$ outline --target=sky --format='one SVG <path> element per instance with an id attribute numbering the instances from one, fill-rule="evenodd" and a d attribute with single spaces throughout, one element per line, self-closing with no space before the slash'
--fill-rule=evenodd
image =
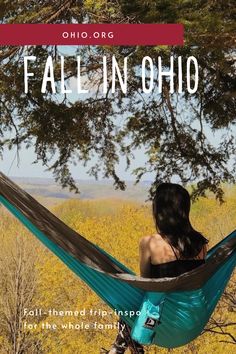
<path id="1" fill-rule="evenodd" d="M 27 149 L 24 148 L 20 150 L 19 157 L 19 167 L 17 163 L 16 148 L 12 149 L 14 150 L 9 151 L 5 150 L 3 160 L 0 160 L 0 171 L 9 176 L 20 177 L 32 177 L 49 178 L 53 178 L 53 174 L 44 167 L 40 161 L 36 165 L 31 163 L 36 159 L 36 155 L 34 153 L 33 148 Z M 131 174 L 133 168 L 135 168 L 144 165 L 146 158 L 144 149 L 135 152 L 135 160 L 134 160 L 129 171 L 125 171 L 126 167 L 124 158 L 120 157 L 120 162 L 117 166 L 116 172 L 122 179 L 127 180 L 134 181 L 136 177 Z M 92 180 L 95 178 L 88 175 L 87 171 L 91 165 L 91 164 L 86 167 L 82 166 L 82 164 L 78 164 L 77 166 L 71 166 L 71 171 L 74 178 L 79 179 L 88 179 Z M 150 173 L 145 176 L 145 180 L 154 180 L 155 175 Z M 98 162 L 94 158 L 91 163 Z"/>

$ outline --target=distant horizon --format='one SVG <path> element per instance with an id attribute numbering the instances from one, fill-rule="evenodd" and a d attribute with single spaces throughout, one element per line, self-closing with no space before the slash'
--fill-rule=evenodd
<path id="1" fill-rule="evenodd" d="M 32 176 L 20 176 L 8 175 L 9 178 L 14 180 L 18 179 L 18 180 L 22 179 L 23 181 L 24 179 L 26 180 L 30 179 L 35 180 L 48 180 L 57 183 L 53 177 L 46 177 L 38 176 L 40 177 Z M 94 183 L 92 182 L 99 183 L 103 182 L 106 183 L 113 183 L 115 182 L 111 179 L 104 178 L 100 179 L 96 179 L 92 177 L 90 178 L 81 178 L 75 179 L 75 182 L 85 182 Z M 145 183 L 151 184 L 152 182 L 152 180 L 143 180 L 137 183 L 138 184 L 147 184 Z M 136 184 L 135 178 L 134 180 L 124 179 L 125 182 L 129 183 Z"/>
<path id="2" fill-rule="evenodd" d="M 125 190 L 115 189 L 113 180 L 103 179 L 99 180 L 93 179 L 92 180 L 78 179 L 75 181 L 79 189 L 79 193 L 77 193 L 73 190 L 71 191 L 69 187 L 62 187 L 60 183 L 55 181 L 53 178 L 39 177 L 8 176 L 9 178 L 32 196 L 42 198 L 45 203 L 55 204 L 55 201 L 72 199 L 89 200 L 113 198 L 123 200 L 131 200 L 144 203 L 148 200 L 149 190 L 151 186 L 151 181 L 141 181 L 137 184 L 133 181 L 125 181 L 126 185 Z"/>

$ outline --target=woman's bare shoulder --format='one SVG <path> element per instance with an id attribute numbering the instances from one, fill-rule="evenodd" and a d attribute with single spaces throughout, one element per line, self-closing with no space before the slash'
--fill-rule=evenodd
<path id="1" fill-rule="evenodd" d="M 141 249 L 147 248 L 149 245 L 151 237 L 152 236 L 148 235 L 146 236 L 145 236 L 140 239 L 139 246 Z"/>
<path id="2" fill-rule="evenodd" d="M 140 239 L 140 248 L 152 248 L 158 244 L 159 244 L 163 241 L 162 237 L 158 234 L 154 234 L 156 235 L 149 235 L 145 236 Z"/>

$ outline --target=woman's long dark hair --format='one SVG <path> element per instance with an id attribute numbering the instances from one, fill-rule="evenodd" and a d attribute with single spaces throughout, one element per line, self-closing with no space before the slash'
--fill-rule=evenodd
<path id="1" fill-rule="evenodd" d="M 189 219 L 190 205 L 190 197 L 188 191 L 178 184 L 167 183 L 163 183 L 158 186 L 153 202 L 153 213 L 155 220 L 157 229 L 161 236 L 179 252 L 179 257 L 187 259 L 196 257 L 200 252 L 204 244 L 208 242 L 206 238 L 199 232 L 194 229 L 191 224 Z"/>

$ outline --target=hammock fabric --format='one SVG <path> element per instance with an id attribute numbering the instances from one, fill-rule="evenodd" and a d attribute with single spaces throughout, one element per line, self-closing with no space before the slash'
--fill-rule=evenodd
<path id="1" fill-rule="evenodd" d="M 133 328 L 138 320 L 130 313 L 139 311 L 148 297 L 156 305 L 164 297 L 164 305 L 161 312 L 161 323 L 155 327 L 155 332 L 152 338 L 151 343 L 168 348 L 172 348 L 184 345 L 200 335 L 213 311 L 230 278 L 236 263 L 236 230 L 212 248 L 207 255 L 206 263 L 189 272 L 173 278 L 152 279 L 137 276 L 126 267 L 103 250 L 89 241 L 71 229 L 3 174 L 0 172 L 0 202 L 46 246 L 57 256 L 76 274 L 84 281 L 112 308 L 123 313 L 122 318 Z M 144 337 L 140 342 L 150 344 Z"/>

